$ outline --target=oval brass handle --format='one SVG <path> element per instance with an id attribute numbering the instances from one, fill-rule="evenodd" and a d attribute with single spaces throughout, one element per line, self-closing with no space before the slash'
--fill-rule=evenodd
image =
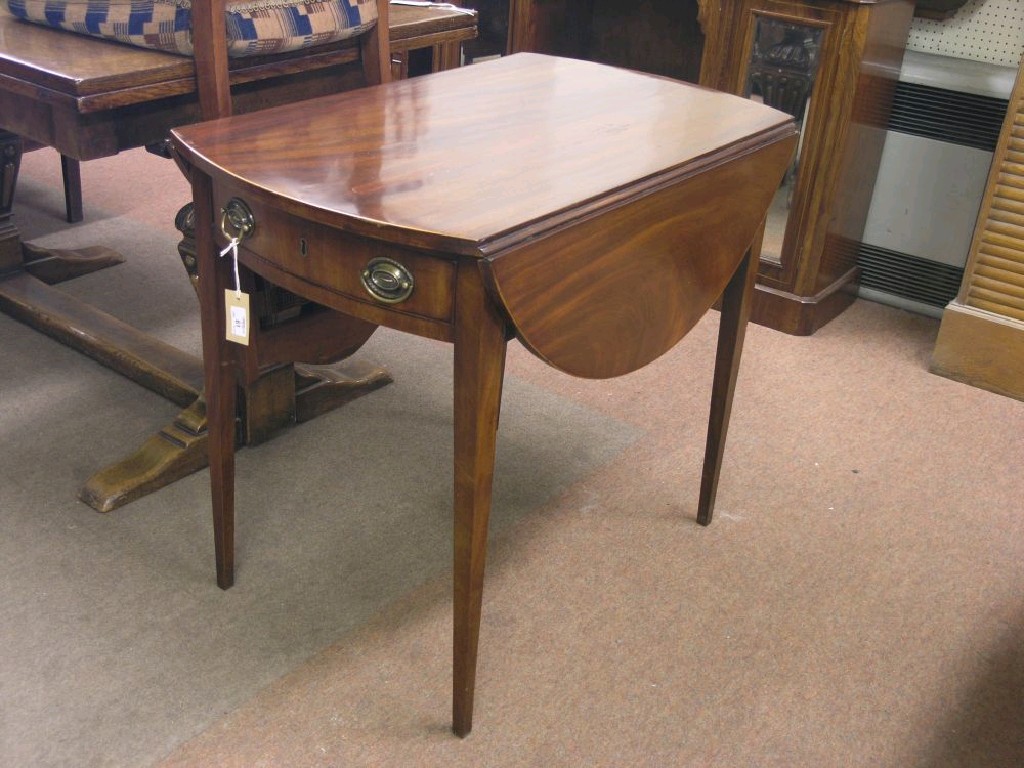
<path id="1" fill-rule="evenodd" d="M 361 273 L 362 284 L 373 297 L 385 303 L 399 303 L 409 298 L 414 288 L 414 281 L 412 273 L 405 267 L 399 263 L 390 259 L 379 257 L 371 260 Z"/>
<path id="2" fill-rule="evenodd" d="M 239 198 L 231 198 L 221 210 L 220 228 L 222 233 L 228 240 L 241 242 L 251 234 L 255 227 L 254 215 L 244 201 Z"/>

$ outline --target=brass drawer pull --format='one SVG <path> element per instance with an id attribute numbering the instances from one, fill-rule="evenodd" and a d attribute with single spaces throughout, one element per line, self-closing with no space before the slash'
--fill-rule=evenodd
<path id="1" fill-rule="evenodd" d="M 223 235 L 230 241 L 242 242 L 251 234 L 255 227 L 254 215 L 244 201 L 236 197 L 230 199 L 221 210 L 220 228 Z"/>
<path id="2" fill-rule="evenodd" d="M 372 296 L 380 301 L 393 304 L 405 301 L 412 294 L 414 287 L 414 281 L 412 273 L 405 267 L 399 263 L 390 259 L 379 257 L 371 260 L 361 273 L 361 280 L 363 285 Z"/>

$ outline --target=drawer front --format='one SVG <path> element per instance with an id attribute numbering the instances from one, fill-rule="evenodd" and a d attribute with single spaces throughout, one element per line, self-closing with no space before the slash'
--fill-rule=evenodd
<path id="1" fill-rule="evenodd" d="M 242 243 L 242 251 L 249 251 L 260 259 L 315 285 L 354 300 L 392 311 L 447 322 L 453 320 L 455 263 L 438 256 L 362 237 L 294 216 L 232 192 L 229 187 L 219 187 L 214 191 L 217 217 L 232 197 L 243 200 L 251 212 L 254 226 Z M 218 243 L 226 245 L 227 237 L 219 234 Z M 232 235 L 235 230 L 228 224 L 226 228 Z"/>

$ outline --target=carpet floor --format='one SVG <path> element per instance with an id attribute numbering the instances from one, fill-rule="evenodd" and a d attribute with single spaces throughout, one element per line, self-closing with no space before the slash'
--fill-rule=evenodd
<path id="1" fill-rule="evenodd" d="M 1024 764 L 1024 475 L 1024 403 L 933 376 L 927 369 L 938 321 L 860 300 L 813 337 L 795 338 L 753 325 L 749 328 L 714 523 L 706 529 L 694 523 L 718 317 L 712 311 L 677 348 L 640 372 L 611 381 L 587 382 L 558 374 L 512 343 L 503 405 L 473 732 L 465 741 L 450 735 L 451 352 L 447 346 L 381 330 L 358 355 L 391 371 L 394 384 L 238 455 L 237 586 L 223 593 L 214 584 L 207 472 L 200 472 L 106 516 L 75 500 L 88 476 L 125 456 L 178 412 L 176 406 L 1 314 L 0 443 L 0 764 L 11 766 L 427 766 L 1019 766 Z M 66 283 L 66 290 L 191 353 L 199 350 L 196 302 L 175 254 L 174 214 L 189 194 L 174 165 L 139 151 L 83 165 L 86 220 L 64 224 L 58 157 L 44 150 L 25 156 L 14 210 L 25 239 L 52 248 L 104 243 L 126 254 L 125 264 Z"/>

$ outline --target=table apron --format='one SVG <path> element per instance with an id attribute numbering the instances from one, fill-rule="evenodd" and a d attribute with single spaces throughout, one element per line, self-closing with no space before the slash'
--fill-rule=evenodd
<path id="1" fill-rule="evenodd" d="M 345 291 L 340 291 L 300 276 L 284 269 L 272 261 L 241 248 L 240 260 L 245 266 L 274 284 L 299 296 L 353 317 L 382 326 L 424 337 L 451 343 L 456 339 L 452 322 L 409 313 L 390 305 L 374 303 L 368 296 L 365 301 Z"/>

